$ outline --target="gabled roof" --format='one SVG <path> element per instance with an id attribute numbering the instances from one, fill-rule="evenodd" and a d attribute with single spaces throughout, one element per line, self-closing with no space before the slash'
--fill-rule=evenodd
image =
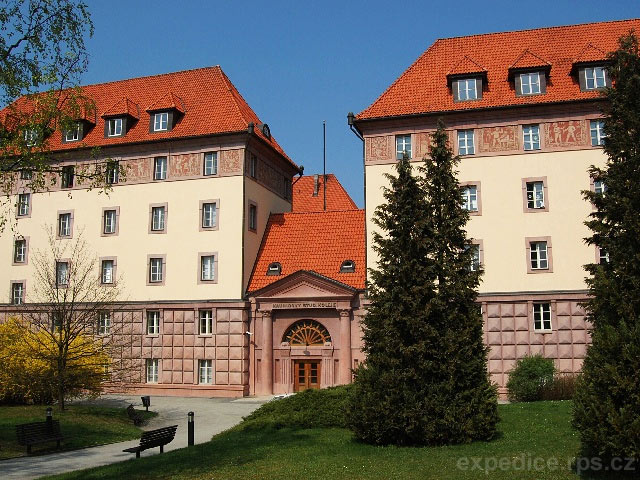
<path id="1" fill-rule="evenodd" d="M 163 107 L 174 105 L 183 109 L 185 113 L 173 129 L 165 132 L 149 132 L 149 113 L 141 111 L 139 121 L 129 126 L 126 136 L 105 138 L 103 129 L 97 126 L 88 132 L 82 142 L 76 144 L 62 143 L 60 131 L 49 137 L 49 148 L 53 151 L 58 151 L 74 149 L 80 146 L 87 147 L 106 146 L 162 140 L 221 134 L 247 132 L 250 121 L 256 124 L 263 123 L 246 102 L 219 66 L 209 67 L 84 86 L 81 90 L 82 95 L 92 99 L 95 103 L 98 119 L 106 112 L 110 112 L 114 105 L 125 97 L 142 108 L 149 106 L 154 108 L 162 103 Z M 267 138 L 259 129 L 255 129 L 255 134 L 291 163 L 296 169 L 298 168 L 286 155 L 273 136 Z M 28 109 L 32 99 L 23 97 L 16 101 L 15 105 Z"/>
<path id="2" fill-rule="evenodd" d="M 607 55 L 606 52 L 590 43 L 588 43 L 579 53 L 572 63 L 585 63 L 597 61 L 601 61 L 605 60 Z"/>
<path id="3" fill-rule="evenodd" d="M 160 98 L 146 109 L 147 112 L 153 112 L 163 110 L 168 110 L 172 109 L 184 113 L 185 109 L 183 101 L 177 95 L 172 92 L 168 92 Z"/>
<path id="4" fill-rule="evenodd" d="M 632 28 L 640 32 L 640 19 L 629 20 L 496 33 L 443 39 L 439 39 L 429 48 L 370 106 L 357 115 L 357 120 L 509 106 L 513 105 L 538 104 L 595 99 L 601 95 L 598 91 L 581 91 L 577 78 L 570 75 L 573 64 L 588 43 L 603 52 L 617 50 L 619 37 L 629 33 Z M 508 69 L 514 62 L 514 52 L 522 52 L 528 50 L 553 65 L 552 75 L 545 94 L 532 96 L 516 96 L 512 84 L 508 80 Z M 483 92 L 482 98 L 476 101 L 454 102 L 451 90 L 447 84 L 447 76 L 461 62 L 465 62 L 465 57 L 472 58 L 474 63 L 486 68 L 489 88 Z"/>
<path id="5" fill-rule="evenodd" d="M 115 103 L 109 108 L 101 115 L 103 118 L 120 116 L 127 115 L 134 119 L 139 119 L 140 115 L 140 111 L 139 106 L 127 97 L 123 97 Z"/>
<path id="6" fill-rule="evenodd" d="M 530 51 L 531 50 L 527 49 L 520 54 L 514 62 L 509 68 L 509 70 L 522 69 L 540 67 L 549 68 L 551 67 L 551 63 Z"/>
<path id="7" fill-rule="evenodd" d="M 315 212 L 322 211 L 324 206 L 324 184 L 323 175 L 310 175 L 301 177 L 294 181 L 293 187 L 292 204 L 292 212 Z M 348 210 L 357 209 L 356 205 L 334 174 L 327 174 L 326 193 L 327 211 L 338 210 Z M 316 197 L 314 194 L 316 178 L 318 183 L 318 191 Z"/>
<path id="8" fill-rule="evenodd" d="M 274 214 L 270 216 L 247 291 L 254 292 L 291 274 L 300 270 L 311 271 L 357 289 L 365 289 L 365 219 L 364 210 L 335 211 Z M 340 266 L 345 259 L 355 261 L 355 273 L 340 273 Z M 266 275 L 268 267 L 272 262 L 278 262 L 282 265 L 281 275 Z"/>
<path id="9" fill-rule="evenodd" d="M 468 56 L 466 55 L 447 72 L 447 76 L 455 76 L 467 74 L 471 74 L 486 73 L 487 70 L 481 65 Z"/>

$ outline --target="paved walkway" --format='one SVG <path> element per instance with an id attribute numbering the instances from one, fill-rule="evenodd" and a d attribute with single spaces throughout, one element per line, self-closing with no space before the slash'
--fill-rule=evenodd
<path id="1" fill-rule="evenodd" d="M 152 396 L 150 409 L 158 412 L 158 416 L 152 419 L 142 428 L 149 430 L 176 424 L 178 428 L 175 439 L 165 447 L 165 452 L 187 446 L 187 413 L 192 410 L 195 415 L 195 444 L 209 441 L 212 436 L 238 424 L 243 418 L 272 397 L 231 399 L 211 398 L 158 397 Z M 0 478 L 24 480 L 119 462 L 135 458 L 135 454 L 126 453 L 121 450 L 138 445 L 137 439 L 113 444 L 39 456 L 23 457 L 0 461 Z M 126 408 L 131 402 L 140 409 L 140 396 L 106 395 L 97 400 L 83 403 L 89 403 Z M 159 447 L 141 452 L 141 456 L 151 456 L 159 453 Z"/>

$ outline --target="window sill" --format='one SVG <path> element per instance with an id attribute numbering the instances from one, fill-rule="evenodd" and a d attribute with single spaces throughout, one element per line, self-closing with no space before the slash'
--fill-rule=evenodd
<path id="1" fill-rule="evenodd" d="M 531 274 L 538 274 L 553 273 L 551 269 L 548 268 L 544 269 L 536 269 L 530 268 L 530 270 L 526 273 Z"/>
<path id="2" fill-rule="evenodd" d="M 160 336 L 160 334 L 145 334 L 146 337 L 153 338 L 159 338 Z"/>
<path id="3" fill-rule="evenodd" d="M 543 334 L 548 334 L 553 333 L 553 329 L 545 329 L 541 330 L 537 329 L 534 328 L 534 333 Z"/>

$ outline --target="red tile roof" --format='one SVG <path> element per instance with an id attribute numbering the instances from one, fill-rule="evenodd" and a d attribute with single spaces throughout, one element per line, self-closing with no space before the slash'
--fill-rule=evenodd
<path id="1" fill-rule="evenodd" d="M 618 38 L 633 29 L 640 32 L 640 19 L 629 20 L 527 30 L 442 39 L 438 40 L 427 50 L 370 106 L 357 115 L 357 120 L 435 112 L 464 110 L 526 104 L 539 104 L 598 98 L 598 91 L 581 92 L 577 78 L 570 76 L 573 64 L 576 60 L 583 61 L 581 54 L 590 43 L 594 48 L 583 54 L 590 61 L 605 60 L 604 52 L 616 50 Z M 527 49 L 551 63 L 550 80 L 547 84 L 547 92 L 543 95 L 517 97 L 512 82 L 508 82 L 508 68 L 516 62 L 523 51 Z M 446 77 L 450 72 L 459 70 L 458 64 L 465 61 L 465 55 L 473 59 L 473 63 L 477 65 L 473 72 L 461 73 L 476 73 L 479 65 L 487 69 L 488 88 L 478 101 L 454 102 Z"/>
<path id="2" fill-rule="evenodd" d="M 322 211 L 324 206 L 323 176 L 318 174 L 318 194 L 314 197 L 314 175 L 299 177 L 293 185 L 292 208 L 292 212 L 315 212 Z M 346 210 L 357 209 L 356 205 L 344 188 L 333 174 L 327 174 L 326 192 L 327 210 Z"/>
<path id="3" fill-rule="evenodd" d="M 137 120 L 140 116 L 140 110 L 138 105 L 126 97 L 123 97 L 115 103 L 109 108 L 101 115 L 103 118 L 120 116 L 127 115 Z"/>
<path id="4" fill-rule="evenodd" d="M 90 130 L 83 140 L 77 144 L 63 143 L 60 130 L 49 137 L 49 148 L 54 151 L 68 150 L 79 147 L 101 147 L 166 139 L 172 139 L 247 131 L 249 123 L 259 124 L 263 123 L 249 106 L 219 66 L 209 67 L 85 86 L 81 88 L 82 94 L 90 98 L 95 102 L 98 118 L 118 107 L 126 97 L 129 102 L 139 105 L 141 110 L 163 108 L 177 108 L 185 113 L 171 131 L 149 133 L 149 113 L 140 110 L 139 121 L 135 122 L 123 137 L 104 137 L 104 129 L 99 125 Z M 258 129 L 254 129 L 255 133 L 293 165 L 298 168 L 288 157 L 273 137 L 268 138 Z M 30 101 L 23 97 L 15 103 L 28 110 Z M 0 114 L 2 118 L 5 109 Z"/>
<path id="5" fill-rule="evenodd" d="M 348 210 L 343 211 L 272 214 L 269 219 L 249 284 L 248 291 L 252 292 L 262 288 L 300 270 L 314 271 L 319 274 L 358 289 L 365 289 L 365 210 Z M 355 261 L 355 273 L 340 273 L 340 266 L 345 259 Z M 268 265 L 273 262 L 278 262 L 282 265 L 281 275 L 266 275 Z"/>

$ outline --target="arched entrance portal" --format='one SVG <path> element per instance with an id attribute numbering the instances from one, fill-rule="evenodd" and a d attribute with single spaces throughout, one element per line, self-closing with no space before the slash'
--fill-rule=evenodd
<path id="1" fill-rule="evenodd" d="M 320 323 L 314 320 L 301 320 L 292 324 L 285 332 L 281 341 L 295 347 L 323 346 L 331 343 L 331 338 L 327 329 Z M 320 388 L 321 370 L 321 361 L 318 359 L 301 359 L 299 360 L 294 360 L 294 391 L 298 392 L 308 389 Z"/>

